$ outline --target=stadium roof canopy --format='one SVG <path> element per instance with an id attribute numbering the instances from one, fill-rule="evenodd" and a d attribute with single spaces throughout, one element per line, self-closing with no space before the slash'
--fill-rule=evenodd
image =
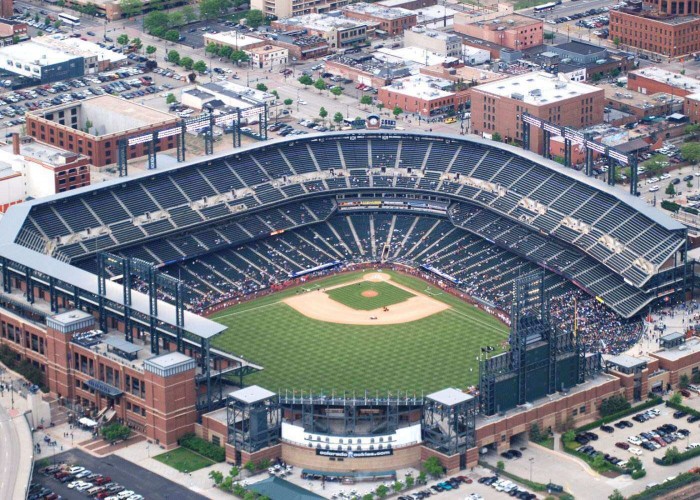
<path id="1" fill-rule="evenodd" d="M 325 498 L 294 484 L 276 476 L 272 476 L 268 478 L 248 486 L 249 489 L 272 500 L 315 500 Z"/>

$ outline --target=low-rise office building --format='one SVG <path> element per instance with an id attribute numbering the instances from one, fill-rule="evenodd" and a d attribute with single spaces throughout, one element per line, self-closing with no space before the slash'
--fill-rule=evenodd
<path id="1" fill-rule="evenodd" d="M 39 44 L 48 48 L 57 50 L 74 56 L 83 58 L 84 74 L 95 74 L 102 71 L 106 71 L 125 64 L 128 60 L 124 54 L 110 50 L 101 46 L 96 43 L 74 37 L 41 36 L 32 38 L 32 42 Z"/>
<path id="2" fill-rule="evenodd" d="M 454 30 L 459 33 L 515 50 L 523 50 L 543 44 L 544 39 L 543 20 L 516 14 L 512 14 L 494 19 L 474 22 L 469 15 L 462 13 L 457 13 L 454 19 Z"/>
<path id="3" fill-rule="evenodd" d="M 700 81 L 696 78 L 667 70 L 657 67 L 647 67 L 647 68 L 635 70 L 628 73 L 627 88 L 645 94 L 653 94 L 661 92 L 680 97 L 700 92 Z"/>
<path id="4" fill-rule="evenodd" d="M 9 45 L 29 38 L 28 31 L 28 27 L 26 23 L 18 20 L 4 18 L 0 18 L 0 42 L 3 45 Z"/>
<path id="5" fill-rule="evenodd" d="M 118 142 L 128 137 L 173 126 L 177 123 L 178 119 L 167 113 L 139 104 L 109 95 L 105 95 L 89 99 L 55 106 L 27 113 L 26 126 L 28 134 L 40 141 L 50 145 L 89 157 L 92 165 L 99 167 L 116 163 L 118 158 Z M 128 159 L 136 158 L 146 155 L 148 144 L 137 144 L 127 148 Z M 157 151 L 164 151 L 175 147 L 177 138 L 171 136 L 158 140 Z"/>
<path id="6" fill-rule="evenodd" d="M 398 7 L 385 7 L 380 5 L 361 2 L 357 2 L 343 7 L 342 12 L 345 17 L 378 25 L 376 32 L 379 35 L 397 36 L 416 25 L 417 21 L 416 13 L 406 9 Z"/>
<path id="7" fill-rule="evenodd" d="M 203 36 L 205 46 L 211 44 L 221 47 L 225 46 L 230 47 L 234 50 L 245 50 L 266 45 L 268 41 L 262 38 L 252 36 L 242 33 L 238 30 L 232 30 L 232 31 L 216 33 L 205 33 Z"/>
<path id="8" fill-rule="evenodd" d="M 409 30 L 404 31 L 404 46 L 412 46 L 421 48 L 444 57 L 451 57 L 460 58 L 462 55 L 462 41 L 459 36 L 452 34 L 416 26 Z"/>
<path id="9" fill-rule="evenodd" d="M 568 81 L 551 74 L 541 72 L 527 73 L 474 87 L 471 91 L 471 111 L 472 129 L 474 133 L 490 138 L 497 133 L 507 142 L 512 140 L 522 142 L 522 115 L 525 111 L 534 116 L 558 125 L 582 128 L 602 122 L 605 103 L 605 98 L 603 89 L 583 83 Z M 543 150 L 543 135 L 541 130 L 536 127 L 531 127 L 530 148 L 541 154 Z"/>
<path id="10" fill-rule="evenodd" d="M 308 15 L 276 20 L 271 23 L 272 28 L 284 32 L 288 31 L 297 32 L 302 29 L 306 31 L 308 35 L 313 35 L 321 37 L 325 39 L 331 49 L 343 49 L 366 41 L 368 36 L 368 27 L 367 23 L 362 22 L 340 16 L 320 14 L 308 14 Z"/>
<path id="11" fill-rule="evenodd" d="M 289 60 L 289 51 L 285 48 L 270 44 L 259 46 L 254 48 L 246 49 L 245 52 L 249 55 L 252 67 L 261 69 L 268 69 L 283 66 L 287 64 Z"/>
<path id="12" fill-rule="evenodd" d="M 289 59 L 293 60 L 304 60 L 313 59 L 325 56 L 329 53 L 330 46 L 325 38 L 314 35 L 307 35 L 304 30 L 297 32 L 275 33 L 270 41 L 275 46 L 287 49 Z"/>
<path id="13" fill-rule="evenodd" d="M 267 16 L 273 16 L 278 19 L 282 19 L 314 13 L 326 13 L 336 11 L 349 3 L 351 0 L 251 0 L 250 5 L 251 9 L 261 10 Z"/>
<path id="14" fill-rule="evenodd" d="M 383 87 L 379 90 L 378 98 L 387 109 L 400 108 L 406 113 L 417 113 L 425 118 L 455 112 L 466 107 L 468 100 L 468 94 L 466 86 L 461 86 L 450 80 L 427 75 L 414 75 L 409 77 L 393 81 L 390 85 Z"/>
<path id="15" fill-rule="evenodd" d="M 71 54 L 59 49 L 53 48 L 31 41 L 27 41 L 20 44 L 6 46 L 0 48 L 0 69 L 4 70 L 17 75 L 35 80 L 38 83 L 45 84 L 82 76 L 85 74 L 84 57 Z"/>

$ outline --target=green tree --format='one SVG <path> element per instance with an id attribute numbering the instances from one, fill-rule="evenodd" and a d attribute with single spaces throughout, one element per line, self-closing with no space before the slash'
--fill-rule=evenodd
<path id="1" fill-rule="evenodd" d="M 408 475 L 410 476 L 406 476 L 405 480 L 406 488 L 409 489 L 413 487 L 415 483 L 415 478 L 414 480 L 413 476 Z"/>
<path id="2" fill-rule="evenodd" d="M 47 15 L 44 21 L 44 25 L 46 26 L 50 26 L 52 21 L 51 22 L 51 18 L 48 16 Z"/>
<path id="3" fill-rule="evenodd" d="M 312 79 L 309 75 L 302 75 L 298 80 L 301 85 L 307 86 L 311 85 L 314 83 Z"/>
<path id="4" fill-rule="evenodd" d="M 168 93 L 168 94 L 166 97 L 166 103 L 169 104 L 173 104 L 177 102 L 177 100 L 176 96 L 172 93 Z"/>
<path id="5" fill-rule="evenodd" d="M 403 483 L 399 481 L 395 481 L 392 485 L 392 490 L 393 488 L 394 492 L 399 493 L 404 488 L 404 484 Z"/>
<path id="6" fill-rule="evenodd" d="M 620 395 L 614 395 L 602 401 L 602 402 L 599 408 L 600 415 L 604 417 L 610 415 L 629 409 L 631 407 L 630 403 L 626 400 L 624 396 Z"/>
<path id="7" fill-rule="evenodd" d="M 194 63 L 194 64 L 192 69 L 200 73 L 205 73 L 207 70 L 207 65 L 204 60 L 199 60 Z"/>
<path id="8" fill-rule="evenodd" d="M 692 383 L 695 384 L 700 384 L 700 371 L 693 373 L 692 378 Z"/>
<path id="9" fill-rule="evenodd" d="M 377 497 L 381 498 L 385 498 L 389 492 L 389 488 L 382 484 L 377 487 L 375 491 Z"/>
<path id="10" fill-rule="evenodd" d="M 259 10 L 255 9 L 251 9 L 245 14 L 246 23 L 248 26 L 255 29 L 264 24 L 265 18 L 263 12 Z"/>
<path id="11" fill-rule="evenodd" d="M 174 11 L 170 13 L 169 13 L 168 17 L 169 21 L 169 26 L 174 27 L 179 27 L 186 23 L 185 22 L 184 15 L 179 11 Z"/>
<path id="12" fill-rule="evenodd" d="M 677 405 L 682 403 L 682 395 L 680 392 L 676 392 L 669 398 L 669 402 L 670 402 Z"/>
<path id="13" fill-rule="evenodd" d="M 609 495 L 608 500 L 625 500 L 623 495 L 621 494 L 619 490 L 615 489 L 612 493 L 613 494 Z"/>
<path id="14" fill-rule="evenodd" d="M 439 477 L 443 474 L 444 470 L 439 458 L 435 456 L 431 456 L 422 463 L 422 468 L 426 473 L 435 478 Z"/>
<path id="15" fill-rule="evenodd" d="M 600 455 L 596 455 L 592 462 L 592 468 L 598 472 L 602 472 L 608 470 L 609 466 L 609 462 L 607 462 L 602 454 Z"/>
<path id="16" fill-rule="evenodd" d="M 319 111 L 319 115 L 323 121 L 328 115 L 328 111 L 323 107 L 321 107 Z"/>
<path id="17" fill-rule="evenodd" d="M 700 124 L 690 124 L 692 125 L 687 125 L 684 130 L 685 134 L 690 135 L 690 139 L 695 139 L 700 131 Z"/>
<path id="18" fill-rule="evenodd" d="M 221 46 L 218 51 L 218 54 L 222 57 L 229 59 L 230 59 L 230 57 L 233 52 L 233 48 L 229 46 Z"/>
<path id="19" fill-rule="evenodd" d="M 16 35 L 15 34 L 12 38 L 12 43 L 14 44 L 18 44 L 20 41 L 20 37 Z"/>
<path id="20" fill-rule="evenodd" d="M 331 88 L 330 91 L 336 98 L 340 96 L 340 94 L 341 96 L 343 91 L 341 87 L 337 86 L 335 86 Z"/>
<path id="21" fill-rule="evenodd" d="M 362 500 L 374 500 L 374 494 L 372 493 L 366 493 L 362 498 Z"/>
<path id="22" fill-rule="evenodd" d="M 60 20 L 56 20 L 53 24 L 53 25 L 55 29 L 59 29 L 62 25 L 64 23 Z"/>
<path id="23" fill-rule="evenodd" d="M 499 471 L 504 471 L 505 469 L 505 464 L 502 460 L 498 460 L 496 466 Z"/>
<path id="24" fill-rule="evenodd" d="M 664 456 L 664 462 L 668 465 L 676 463 L 681 455 L 681 454 L 677 447 L 673 446 L 674 447 L 667 448 L 666 452 Z"/>
<path id="25" fill-rule="evenodd" d="M 553 40 L 555 36 L 556 35 L 552 32 L 545 32 L 543 36 L 545 40 Z"/>
<path id="26" fill-rule="evenodd" d="M 142 50 L 141 49 L 143 46 L 143 44 L 140 38 L 136 37 L 137 38 L 133 38 L 131 41 L 132 46 L 138 50 Z"/>
<path id="27" fill-rule="evenodd" d="M 223 490 L 226 491 L 231 491 L 233 488 L 233 478 L 229 476 L 225 478 L 224 478 L 222 482 L 219 487 Z"/>
<path id="28" fill-rule="evenodd" d="M 219 55 L 220 49 L 223 48 L 216 44 L 211 42 L 206 45 L 205 49 L 205 53 L 207 54 L 214 55 Z"/>
<path id="29" fill-rule="evenodd" d="M 343 114 L 340 112 L 336 112 L 333 117 L 333 121 L 338 125 L 343 122 L 344 118 Z"/>
<path id="30" fill-rule="evenodd" d="M 398 106 L 395 106 L 393 109 L 392 114 L 393 112 L 394 117 L 398 118 L 398 116 L 402 114 L 404 112 L 402 108 Z"/>
<path id="31" fill-rule="evenodd" d="M 180 60 L 180 56 L 178 52 L 173 50 L 172 50 L 167 53 L 167 61 L 173 64 L 179 64 Z"/>
<path id="32" fill-rule="evenodd" d="M 644 469 L 636 469 L 632 471 L 631 475 L 632 479 L 638 479 L 642 478 L 646 476 L 646 470 Z"/>
<path id="33" fill-rule="evenodd" d="M 217 471 L 213 470 L 215 471 L 210 471 L 209 476 L 214 482 L 215 485 L 218 486 L 221 484 L 224 478 L 223 474 L 221 472 Z"/>
<path id="34" fill-rule="evenodd" d="M 274 95 L 277 98 L 275 99 L 280 99 L 280 98 L 279 94 L 277 90 L 274 90 L 270 91 L 270 94 Z"/>
<path id="35" fill-rule="evenodd" d="M 427 480 L 427 476 L 425 471 L 421 470 L 419 473 L 417 480 L 418 483 L 422 485 L 422 484 L 426 484 Z"/>
<path id="36" fill-rule="evenodd" d="M 199 13 L 201 19 L 213 19 L 225 15 L 230 5 L 230 0 L 201 0 L 199 3 Z"/>
<path id="37" fill-rule="evenodd" d="M 233 478 L 235 479 L 240 473 L 240 468 L 236 466 L 232 466 L 229 472 L 229 475 Z"/>
<path id="38" fill-rule="evenodd" d="M 692 164 L 697 164 L 700 160 L 700 143 L 696 142 L 688 142 L 680 145 L 680 152 L 682 157 L 687 161 Z"/>
<path id="39" fill-rule="evenodd" d="M 575 431 L 570 429 L 571 430 L 566 431 L 562 436 L 562 440 L 566 443 L 573 442 L 576 436 Z"/>
<path id="40" fill-rule="evenodd" d="M 360 104 L 365 105 L 371 105 L 373 101 L 371 96 L 369 95 L 363 95 L 360 99 Z"/>
<path id="41" fill-rule="evenodd" d="M 642 469 L 643 465 L 641 461 L 638 457 L 633 456 L 627 461 L 627 465 L 631 470 L 635 470 Z"/>
<path id="42" fill-rule="evenodd" d="M 665 194 L 669 195 L 670 196 L 674 196 L 676 193 L 674 186 L 672 183 L 669 183 L 666 189 L 665 190 Z"/>
<path id="43" fill-rule="evenodd" d="M 617 49 L 620 46 L 621 42 L 620 38 L 617 36 L 616 35 L 613 39 L 613 43 Z"/>
<path id="44" fill-rule="evenodd" d="M 179 62 L 179 65 L 183 67 L 187 70 L 191 70 L 193 68 L 194 62 L 192 58 L 188 56 L 184 56 L 186 57 L 181 58 Z"/>
<path id="45" fill-rule="evenodd" d="M 189 24 L 197 19 L 197 14 L 193 6 L 191 5 L 185 5 L 181 10 L 185 22 Z"/>
<path id="46" fill-rule="evenodd" d="M 285 106 L 291 106 L 293 103 L 293 99 L 289 98 L 288 98 L 283 101 L 283 102 Z"/>
<path id="47" fill-rule="evenodd" d="M 535 423 L 533 423 L 530 428 L 529 435 L 529 440 L 535 442 L 539 442 L 543 439 L 541 431 L 539 425 Z"/>
<path id="48" fill-rule="evenodd" d="M 492 140 L 498 142 L 502 142 L 502 137 L 500 133 L 498 132 L 494 132 L 492 135 Z"/>
<path id="49" fill-rule="evenodd" d="M 251 474 L 255 472 L 255 464 L 251 461 L 249 461 L 245 463 L 243 467 Z"/>
<path id="50" fill-rule="evenodd" d="M 155 54 L 155 53 L 157 50 L 157 48 L 156 47 L 152 45 L 148 45 L 146 48 L 146 52 L 149 56 Z"/>
<path id="51" fill-rule="evenodd" d="M 242 62 L 247 62 L 250 60 L 248 54 L 241 50 L 233 50 L 230 56 L 230 60 L 238 65 Z"/>
<path id="52" fill-rule="evenodd" d="M 146 32 L 154 36 L 161 37 L 164 35 L 170 26 L 169 22 L 170 22 L 168 14 L 160 11 L 153 11 L 146 15 L 143 20 L 143 26 Z"/>
<path id="53" fill-rule="evenodd" d="M 122 34 L 117 37 L 117 43 L 120 45 L 124 46 L 128 44 L 129 42 L 129 38 L 127 34 Z"/>
<path id="54" fill-rule="evenodd" d="M 327 84 L 326 83 L 322 78 L 318 78 L 314 83 L 314 87 L 319 90 L 319 93 L 327 88 Z"/>
<path id="55" fill-rule="evenodd" d="M 141 13 L 143 8 L 143 4 L 141 0 L 119 0 L 119 6 L 122 13 L 122 18 L 130 18 L 135 16 Z"/>
<path id="56" fill-rule="evenodd" d="M 117 424 L 111 424 L 101 429 L 102 437 L 107 441 L 111 441 L 111 442 L 128 439 L 131 433 L 131 429 L 125 425 Z"/>
<path id="57" fill-rule="evenodd" d="M 169 29 L 171 30 L 166 31 L 163 37 L 166 41 L 173 42 L 173 43 L 178 41 L 180 36 L 180 35 L 178 31 L 174 29 Z"/>
<path id="58" fill-rule="evenodd" d="M 260 91 L 266 92 L 268 89 L 268 87 L 263 83 L 259 83 L 256 85 L 256 89 Z"/>

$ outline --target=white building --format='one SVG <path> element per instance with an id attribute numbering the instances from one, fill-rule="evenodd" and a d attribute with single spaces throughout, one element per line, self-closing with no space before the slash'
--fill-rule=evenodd
<path id="1" fill-rule="evenodd" d="M 481 49 L 467 45 L 462 45 L 462 56 L 463 60 L 466 65 L 475 66 L 486 63 L 490 61 L 490 51 L 483 49 Z"/>
<path id="2" fill-rule="evenodd" d="M 429 29 L 421 26 L 416 26 L 409 30 L 404 31 L 404 46 L 420 47 L 443 57 L 454 57 L 459 58 L 461 55 L 462 45 L 462 41 L 460 37 L 453 34 L 443 32 Z"/>

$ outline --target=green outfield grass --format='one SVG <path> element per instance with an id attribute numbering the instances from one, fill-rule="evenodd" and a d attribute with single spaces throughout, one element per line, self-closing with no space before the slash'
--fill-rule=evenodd
<path id="1" fill-rule="evenodd" d="M 160 454 L 153 457 L 156 460 L 168 465 L 181 472 L 192 472 L 215 464 L 215 462 L 186 448 L 180 447 L 165 453 Z"/>
<path id="2" fill-rule="evenodd" d="M 400 303 L 416 295 L 385 282 L 375 282 L 363 281 L 324 292 L 335 301 L 357 310 L 371 310 Z M 376 297 L 366 297 L 362 295 L 365 292 L 377 292 Z"/>
<path id="3" fill-rule="evenodd" d="M 476 383 L 478 378 L 478 356 L 481 346 L 496 345 L 507 336 L 507 328 L 493 317 L 419 279 L 389 271 L 394 282 L 431 296 L 450 305 L 450 309 L 417 321 L 393 325 L 347 325 L 317 321 L 304 316 L 280 301 L 308 289 L 327 287 L 358 280 L 365 272 L 338 275 L 231 307 L 216 314 L 212 319 L 230 327 L 212 341 L 215 347 L 234 353 L 263 366 L 264 370 L 245 378 L 246 384 L 259 384 L 273 391 L 295 390 L 336 392 L 351 391 L 415 391 L 418 395 L 451 386 L 463 388 Z"/>

